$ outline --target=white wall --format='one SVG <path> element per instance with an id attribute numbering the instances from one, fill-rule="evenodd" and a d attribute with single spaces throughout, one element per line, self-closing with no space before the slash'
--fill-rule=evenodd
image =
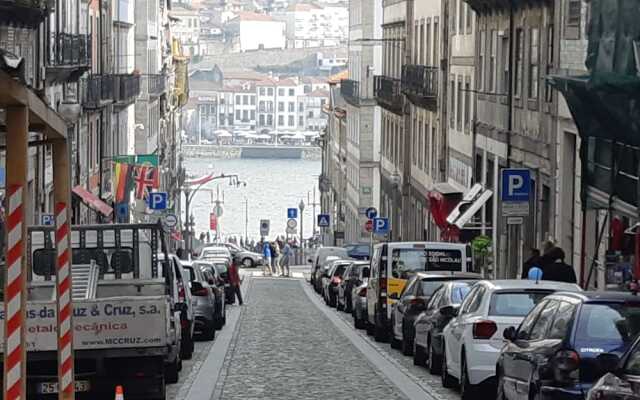
<path id="1" fill-rule="evenodd" d="M 254 50 L 259 49 L 262 45 L 265 49 L 274 48 L 285 48 L 286 41 L 285 30 L 285 23 L 280 21 L 240 21 L 240 51 Z"/>

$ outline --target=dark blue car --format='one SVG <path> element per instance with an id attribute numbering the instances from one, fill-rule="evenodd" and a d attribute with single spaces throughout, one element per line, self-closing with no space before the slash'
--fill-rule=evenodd
<path id="1" fill-rule="evenodd" d="M 349 257 L 353 259 L 362 260 L 370 260 L 370 248 L 369 244 L 362 244 L 356 243 L 354 244 L 350 244 L 343 246 L 346 250 Z"/>
<path id="2" fill-rule="evenodd" d="M 610 292 L 582 292 L 578 293 L 556 293 L 545 298 L 527 315 L 518 328 L 507 328 L 504 332 L 504 337 L 507 341 L 497 361 L 498 399 L 513 400 L 527 399 L 584 400 L 588 391 L 605 371 L 598 356 L 612 354 L 619 357 L 628 349 L 640 331 L 640 297 L 629 294 Z"/>

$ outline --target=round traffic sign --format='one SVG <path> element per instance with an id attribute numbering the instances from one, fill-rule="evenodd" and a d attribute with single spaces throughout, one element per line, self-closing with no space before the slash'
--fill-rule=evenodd
<path id="1" fill-rule="evenodd" d="M 373 220 L 369 219 L 365 224 L 365 228 L 367 232 L 372 232 L 373 230 Z"/>
<path id="2" fill-rule="evenodd" d="M 169 214 L 164 217 L 164 223 L 167 227 L 172 228 L 176 226 L 178 221 L 178 219 L 176 215 L 174 214 Z"/>
<path id="3" fill-rule="evenodd" d="M 373 220 L 372 219 L 377 217 L 377 209 L 374 207 L 370 207 L 366 210 L 365 214 L 369 220 Z"/>
<path id="4" fill-rule="evenodd" d="M 297 220 L 292 218 L 287 220 L 287 227 L 292 228 L 290 229 L 295 229 L 297 226 Z"/>

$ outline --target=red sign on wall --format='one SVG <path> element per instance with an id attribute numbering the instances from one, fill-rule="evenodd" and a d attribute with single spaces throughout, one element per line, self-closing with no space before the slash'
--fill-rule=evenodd
<path id="1" fill-rule="evenodd" d="M 217 231 L 217 215 L 214 213 L 210 213 L 210 230 L 215 231 Z"/>

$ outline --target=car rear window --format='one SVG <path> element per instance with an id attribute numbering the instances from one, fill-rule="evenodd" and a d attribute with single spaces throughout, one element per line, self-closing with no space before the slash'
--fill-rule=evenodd
<path id="1" fill-rule="evenodd" d="M 498 292 L 493 294 L 488 315 L 499 316 L 506 316 L 523 317 L 528 314 L 531 309 L 541 300 L 548 295 L 552 293 L 552 291 L 514 291 L 510 292 Z"/>
<path id="2" fill-rule="evenodd" d="M 631 305 L 616 303 L 587 303 L 582 306 L 577 327 L 581 341 L 595 342 L 600 341 L 612 342 L 613 341 L 627 343 L 633 340 L 640 332 L 640 305 Z"/>
<path id="3" fill-rule="evenodd" d="M 183 269 L 185 273 L 185 277 L 189 280 L 187 281 L 193 282 L 195 279 L 193 268 L 189 266 L 183 266 Z"/>
<path id="4" fill-rule="evenodd" d="M 335 270 L 333 275 L 335 276 L 342 277 L 348 265 L 338 265 Z"/>
<path id="5" fill-rule="evenodd" d="M 422 288 L 422 296 L 430 297 L 444 282 L 441 280 L 424 280 L 421 282 Z"/>
<path id="6" fill-rule="evenodd" d="M 471 289 L 471 285 L 468 283 L 457 283 L 452 286 L 451 291 L 451 299 L 452 303 L 457 304 L 461 304 L 464 299 Z"/>

